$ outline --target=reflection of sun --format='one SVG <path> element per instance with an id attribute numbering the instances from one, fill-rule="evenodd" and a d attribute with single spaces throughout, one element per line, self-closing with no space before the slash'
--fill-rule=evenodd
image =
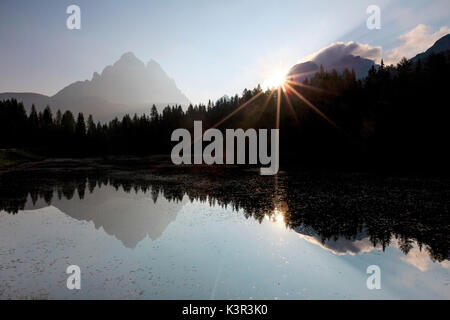
<path id="1" fill-rule="evenodd" d="M 275 70 L 269 77 L 265 79 L 261 87 L 265 90 L 281 87 L 285 90 L 284 85 L 285 80 L 286 82 L 286 73 L 280 70 Z"/>
<path id="2" fill-rule="evenodd" d="M 284 216 L 283 212 L 282 212 L 277 209 L 275 209 L 274 214 L 274 218 L 275 222 L 280 223 L 280 224 L 284 223 Z"/>
<path id="3" fill-rule="evenodd" d="M 277 208 L 275 208 L 272 214 L 268 215 L 266 215 L 266 218 L 271 221 L 281 225 L 284 225 L 285 221 L 285 219 L 283 211 Z"/>

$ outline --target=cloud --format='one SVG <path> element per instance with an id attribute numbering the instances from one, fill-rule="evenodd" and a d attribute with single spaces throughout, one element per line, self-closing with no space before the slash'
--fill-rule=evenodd
<path id="1" fill-rule="evenodd" d="M 382 49 L 379 45 L 375 47 L 367 44 L 363 44 L 351 41 L 347 43 L 341 42 L 336 42 L 326 47 L 321 49 L 302 60 L 302 62 L 309 61 L 313 61 L 317 64 L 330 65 L 336 62 L 345 56 L 350 55 L 359 56 L 376 61 L 378 61 L 381 57 Z"/>
<path id="2" fill-rule="evenodd" d="M 398 40 L 402 42 L 400 46 L 388 51 L 385 58 L 385 62 L 388 64 L 396 64 L 401 58 L 405 57 L 409 59 L 413 57 L 419 53 L 426 51 L 430 47 L 438 40 L 442 37 L 450 33 L 450 28 L 446 26 L 441 27 L 439 30 L 433 33 L 430 27 L 423 24 L 418 24 L 415 28 L 408 32 L 398 37 Z"/>
<path id="3" fill-rule="evenodd" d="M 443 26 L 434 33 L 432 28 L 421 23 L 411 30 L 399 36 L 400 45 L 393 49 L 386 51 L 386 54 L 382 54 L 382 46 L 373 46 L 352 41 L 347 43 L 343 42 L 335 42 L 302 59 L 300 62 L 313 61 L 317 64 L 328 65 L 332 65 L 343 57 L 347 55 L 361 56 L 361 57 L 373 60 L 378 64 L 383 56 L 385 64 L 395 64 L 399 62 L 401 58 L 405 57 L 409 59 L 420 53 L 425 51 L 433 45 L 438 40 L 442 37 L 450 33 L 450 27 Z"/>

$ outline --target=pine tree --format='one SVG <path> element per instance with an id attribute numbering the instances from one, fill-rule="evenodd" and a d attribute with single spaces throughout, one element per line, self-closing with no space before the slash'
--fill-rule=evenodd
<path id="1" fill-rule="evenodd" d="M 68 111 L 67 111 L 63 114 L 61 122 L 62 129 L 65 130 L 63 131 L 69 134 L 73 134 L 75 131 L 75 121 L 72 112 Z"/>
<path id="2" fill-rule="evenodd" d="M 38 115 L 34 104 L 32 104 L 31 110 L 30 114 L 28 118 L 29 123 L 32 129 L 37 129 L 38 127 Z"/>
<path id="3" fill-rule="evenodd" d="M 78 115 L 75 132 L 78 137 L 84 137 L 86 134 L 86 126 L 83 113 L 79 113 Z"/>
<path id="4" fill-rule="evenodd" d="M 155 105 L 153 105 L 151 109 L 151 112 L 150 117 L 152 122 L 157 122 L 159 117 L 159 115 L 157 109 Z"/>
<path id="5" fill-rule="evenodd" d="M 92 139 L 93 138 L 95 137 L 96 133 L 96 126 L 94 122 L 92 114 L 88 116 L 87 125 L 87 136 Z"/>
<path id="6" fill-rule="evenodd" d="M 42 127 L 48 129 L 52 127 L 53 125 L 53 117 L 52 112 L 49 106 L 46 106 L 42 115 L 42 124 L 41 122 Z"/>
<path id="7" fill-rule="evenodd" d="M 58 108 L 57 114 L 56 112 L 55 122 L 55 126 L 59 128 L 61 127 L 62 118 L 62 114 L 60 110 Z"/>

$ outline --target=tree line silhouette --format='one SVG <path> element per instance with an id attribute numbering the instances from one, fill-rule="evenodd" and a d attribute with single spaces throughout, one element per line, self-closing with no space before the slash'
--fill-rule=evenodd
<path id="1" fill-rule="evenodd" d="M 422 61 L 413 62 L 404 58 L 395 66 L 373 66 L 366 78 L 357 80 L 353 71 L 346 70 L 340 74 L 334 70 L 327 72 L 322 68 L 316 74 L 300 83 L 292 83 L 280 92 L 280 164 L 324 166 L 359 166 L 368 164 L 382 166 L 397 166 L 409 168 L 446 168 L 449 158 L 446 146 L 450 134 L 448 97 L 450 60 L 448 52 L 443 54 L 433 54 Z M 171 133 L 178 128 L 186 128 L 193 131 L 193 121 L 202 120 L 204 130 L 215 125 L 245 103 L 252 100 L 247 106 L 218 126 L 222 130 L 229 128 L 275 128 L 278 91 L 264 90 L 258 86 L 252 90 L 245 89 L 241 96 L 225 97 L 215 102 L 210 101 L 206 104 L 191 105 L 184 111 L 180 105 L 168 106 L 159 113 L 153 105 L 148 115 L 126 115 L 120 119 L 116 118 L 108 123 L 95 122 L 91 114 L 87 118 L 81 113 L 75 115 L 70 111 L 54 113 L 49 106 L 39 113 L 34 106 L 28 114 L 22 103 L 15 100 L 0 101 L 0 148 L 22 148 L 50 156 L 80 156 L 169 154 L 174 144 L 171 140 Z M 294 89 L 336 123 L 337 127 L 332 126 L 295 94 Z"/>

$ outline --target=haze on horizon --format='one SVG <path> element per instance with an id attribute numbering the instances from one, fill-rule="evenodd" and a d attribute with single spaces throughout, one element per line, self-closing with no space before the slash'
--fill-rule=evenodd
<path id="1" fill-rule="evenodd" d="M 410 58 L 428 47 L 441 36 L 450 32 L 450 14 L 448 0 L 433 0 L 425 2 L 420 0 L 380 1 L 382 27 L 379 31 L 366 28 L 367 8 L 373 1 L 348 0 L 344 3 L 333 1 L 270 0 L 263 3 L 257 0 L 239 1 L 208 1 L 204 0 L 182 1 L 151 1 L 137 0 L 130 3 L 116 0 L 80 1 L 66 1 L 46 0 L 37 2 L 20 0 L 0 2 L 0 92 L 33 92 L 52 95 L 74 81 L 91 79 L 93 72 L 101 72 L 105 66 L 113 64 L 123 53 L 131 51 L 144 62 L 154 59 L 174 79 L 179 89 L 194 103 L 203 102 L 223 96 L 241 93 L 244 88 L 252 88 L 277 72 L 285 72 L 296 63 L 338 41 L 345 49 L 350 41 L 355 41 L 358 55 L 379 61 L 382 57 L 390 63 L 404 55 Z M 73 3 L 81 7 L 82 30 L 67 30 L 66 25 L 66 8 Z"/>

